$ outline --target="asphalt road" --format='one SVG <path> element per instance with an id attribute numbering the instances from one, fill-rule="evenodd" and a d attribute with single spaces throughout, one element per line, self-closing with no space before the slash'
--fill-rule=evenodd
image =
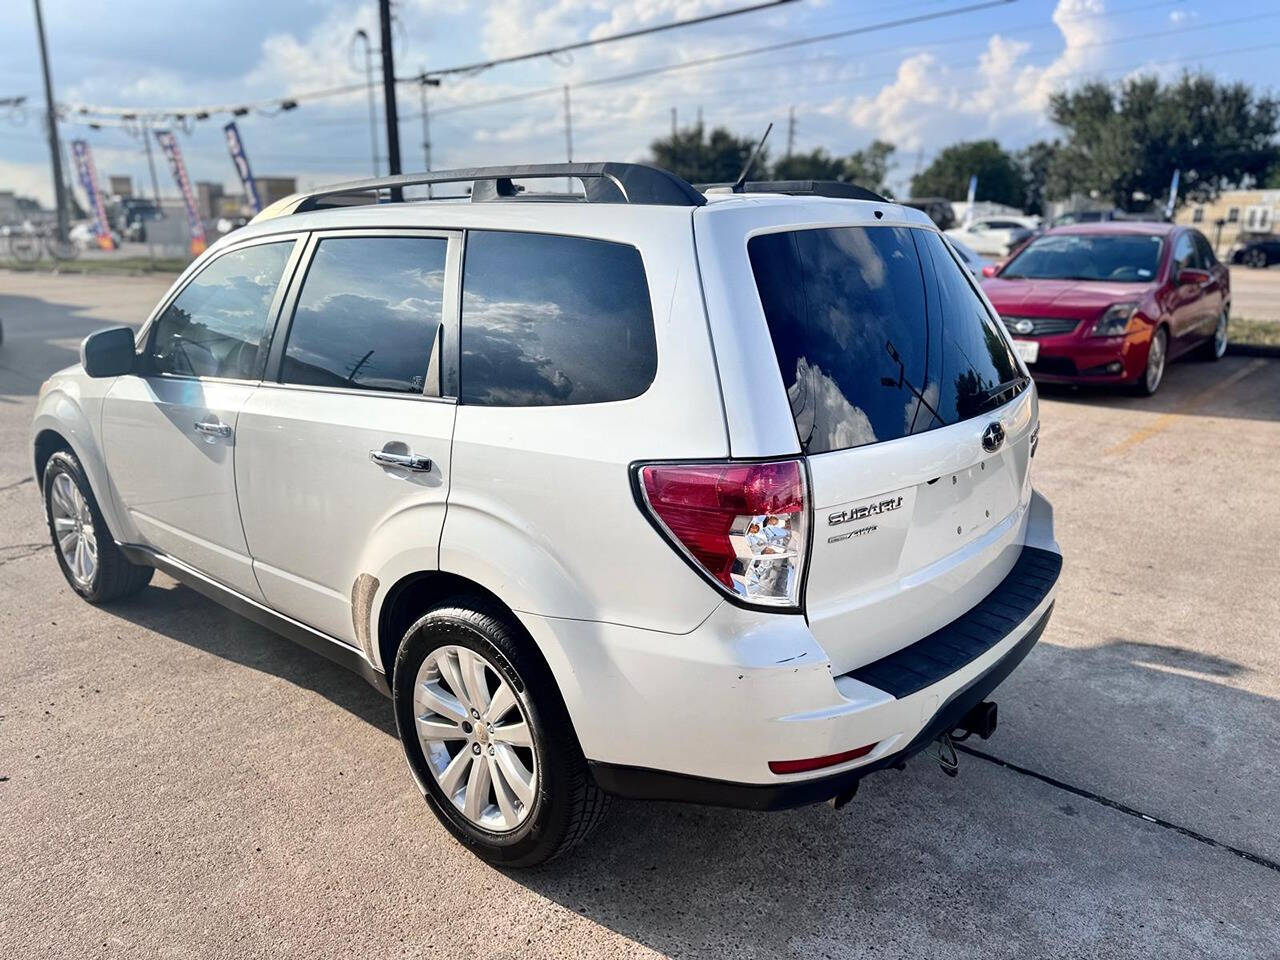
<path id="1" fill-rule="evenodd" d="M 434 820 L 408 779 L 387 702 L 358 679 L 159 576 L 140 598 L 97 610 L 64 587 L 47 541 L 28 455 L 28 426 L 39 381 L 72 359 L 80 337 L 107 322 L 138 322 L 166 284 L 153 280 L 0 275 L 0 730 L 0 956 L 631 957 L 1280 958 L 1280 663 L 1276 624 L 1280 619 L 1280 361 L 1246 358 L 1174 365 L 1155 399 L 1071 392 L 1046 394 L 1036 483 L 1054 503 L 1067 563 L 1056 613 L 1040 645 L 999 691 L 1001 729 L 948 780 L 928 759 L 868 779 L 852 805 L 765 815 L 663 804 L 621 803 L 577 855 L 536 871 L 504 874 L 466 855 Z"/>

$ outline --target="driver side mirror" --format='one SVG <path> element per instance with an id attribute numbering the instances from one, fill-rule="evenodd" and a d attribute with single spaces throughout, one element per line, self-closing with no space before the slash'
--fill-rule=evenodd
<path id="1" fill-rule="evenodd" d="M 998 264 L 985 264 L 982 268 L 981 273 L 984 278 L 988 278 L 995 277 L 999 266 Z"/>
<path id="2" fill-rule="evenodd" d="M 1203 270 L 1192 268 L 1182 268 L 1178 274 L 1178 285 L 1203 285 L 1208 283 L 1211 278 L 1209 272 Z"/>
<path id="3" fill-rule="evenodd" d="M 81 362 L 87 375 L 93 378 L 106 378 L 124 375 L 133 372 L 135 365 L 135 332 L 131 327 L 119 326 L 98 331 L 85 338 L 81 345 Z"/>

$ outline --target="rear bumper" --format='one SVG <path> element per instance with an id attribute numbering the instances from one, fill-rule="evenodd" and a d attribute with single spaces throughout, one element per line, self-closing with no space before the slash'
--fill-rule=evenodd
<path id="1" fill-rule="evenodd" d="M 850 791 L 866 775 L 904 763 L 943 734 L 951 732 L 970 709 L 988 696 L 1027 655 L 1043 633 L 1052 611 L 1052 603 L 1033 627 L 990 668 L 952 695 L 905 747 L 862 766 L 814 779 L 770 784 L 745 784 L 591 761 L 589 765 L 598 785 L 607 792 L 635 799 L 676 801 L 757 810 L 782 810 L 822 802 Z"/>
<path id="2" fill-rule="evenodd" d="M 696 629 L 680 636 L 610 624 L 520 615 L 552 667 L 585 755 L 604 790 L 635 797 L 682 800 L 766 809 L 799 805 L 836 796 L 866 773 L 898 764 L 953 727 L 972 704 L 984 698 L 1023 659 L 1044 630 L 1054 599 L 1061 558 L 1053 533 L 1052 506 L 1034 493 L 1027 513 L 1023 552 L 1010 574 L 979 604 L 932 634 L 880 660 L 839 675 L 802 616 L 757 612 L 722 604 Z M 768 764 L 844 753 L 871 744 L 871 751 L 845 763 L 803 773 L 775 774 Z"/>

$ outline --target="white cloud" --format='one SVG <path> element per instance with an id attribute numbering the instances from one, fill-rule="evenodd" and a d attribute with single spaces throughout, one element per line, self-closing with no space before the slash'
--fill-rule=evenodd
<path id="1" fill-rule="evenodd" d="M 1052 16 L 1064 42 L 1061 52 L 1045 67 L 1029 62 L 1030 43 L 994 34 L 971 68 L 956 68 L 941 61 L 935 54 L 926 52 L 910 56 L 900 64 L 895 80 L 874 95 L 856 97 L 846 112 L 852 124 L 910 151 L 955 139 L 989 136 L 1023 139 L 1049 125 L 1044 110 L 1050 94 L 1077 75 L 1099 69 L 1105 64 L 1102 44 L 1112 35 L 1102 0 L 1059 0 Z"/>

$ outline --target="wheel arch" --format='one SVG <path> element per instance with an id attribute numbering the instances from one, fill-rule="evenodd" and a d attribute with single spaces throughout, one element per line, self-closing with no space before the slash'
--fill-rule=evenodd
<path id="1" fill-rule="evenodd" d="M 438 570 L 422 570 L 402 576 L 387 589 L 379 606 L 372 614 L 376 624 L 372 639 L 381 666 L 390 685 L 397 650 L 406 630 L 427 611 L 455 599 L 468 597 L 479 598 L 499 611 L 524 634 L 530 645 L 546 661 L 545 657 L 515 611 L 491 590 L 472 580 L 454 573 Z"/>

